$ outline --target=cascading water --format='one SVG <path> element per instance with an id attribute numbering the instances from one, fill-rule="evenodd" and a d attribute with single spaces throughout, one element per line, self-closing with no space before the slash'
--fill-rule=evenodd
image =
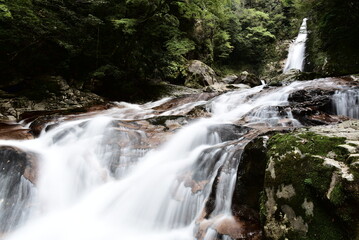
<path id="1" fill-rule="evenodd" d="M 347 116 L 353 118 L 359 119 L 359 90 L 357 87 L 356 89 L 352 89 L 338 90 L 336 92 L 333 96 L 332 99 L 332 107 L 334 114 L 339 115 Z"/>
<path id="2" fill-rule="evenodd" d="M 307 38 L 307 18 L 304 18 L 297 37 L 294 42 L 290 45 L 288 56 L 285 66 L 283 70 L 284 73 L 290 70 L 291 69 L 297 69 L 301 71 L 303 71 L 304 66 L 305 54 L 305 46 Z"/>
<path id="3" fill-rule="evenodd" d="M 261 86 L 246 90 L 227 93 L 208 101 L 196 102 L 189 107 L 204 103 L 212 113 L 212 118 L 196 120 L 178 131 L 164 144 L 158 148 L 151 150 L 140 147 L 148 136 L 134 123 L 128 120 L 150 118 L 157 115 L 153 108 L 170 100 L 166 99 L 158 102 L 141 105 L 119 103 L 117 108 L 110 109 L 96 116 L 65 121 L 47 132 L 43 132 L 38 139 L 23 141 L 0 141 L 0 145 L 20 149 L 37 157 L 39 166 L 37 180 L 33 183 L 15 174 L 16 181 L 4 176 L 0 177 L 0 213 L 7 212 L 0 215 L 0 222 L 4 227 L 0 229 L 6 235 L 5 240 L 115 240 L 120 239 L 131 240 L 152 239 L 161 240 L 184 240 L 197 239 L 214 240 L 219 236 L 215 229 L 223 223 L 233 224 L 235 221 L 232 215 L 231 205 L 242 150 L 249 141 L 242 137 L 248 132 L 247 126 L 300 126 L 299 122 L 292 118 L 290 110 L 280 111 L 278 107 L 288 105 L 288 96 L 292 91 L 307 88 L 313 81 L 295 83 L 278 89 L 265 89 Z M 186 107 L 181 105 L 174 110 L 165 112 L 161 115 L 182 114 Z M 223 134 L 218 130 L 219 126 L 227 126 L 229 134 Z M 244 127 L 234 127 L 233 122 L 241 122 Z M 211 209 L 207 203 L 211 197 L 214 203 Z M 221 235 L 221 239 L 233 239 L 228 235 Z M 132 123 L 135 128 L 125 128 Z M 331 84 L 323 80 L 322 85 Z"/>

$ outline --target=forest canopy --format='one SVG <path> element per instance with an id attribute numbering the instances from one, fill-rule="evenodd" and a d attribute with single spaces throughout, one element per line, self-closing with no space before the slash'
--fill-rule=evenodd
<path id="1" fill-rule="evenodd" d="M 0 60 L 2 76 L 0 84 L 17 79 L 32 79 L 44 74 L 59 75 L 76 81 L 87 82 L 94 79 L 122 93 L 150 79 L 160 79 L 181 84 L 183 70 L 188 60 L 197 59 L 213 66 L 228 66 L 241 69 L 241 66 L 249 66 L 259 73 L 266 61 L 272 57 L 276 41 L 295 38 L 301 20 L 309 8 L 314 20 L 312 24 L 318 24 L 314 32 L 320 39 L 312 45 L 331 55 L 337 39 L 332 37 L 338 31 L 345 35 L 346 28 L 329 31 L 331 24 L 339 24 L 337 20 L 331 19 L 338 14 L 345 18 L 345 9 L 349 8 L 357 12 L 358 3 L 351 1 L 340 10 L 333 10 L 332 5 L 347 1 L 337 0 L 320 1 L 304 0 L 62 0 L 0 0 Z M 323 42 L 323 38 L 333 40 Z M 349 40 L 348 45 L 354 44 Z"/>

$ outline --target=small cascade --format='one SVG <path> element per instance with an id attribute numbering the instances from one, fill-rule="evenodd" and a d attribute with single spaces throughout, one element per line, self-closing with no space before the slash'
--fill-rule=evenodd
<path id="1" fill-rule="evenodd" d="M 283 70 L 284 73 L 290 70 L 291 69 L 297 69 L 301 71 L 303 71 L 304 66 L 305 54 L 305 46 L 307 38 L 307 18 L 304 18 L 297 37 L 294 42 L 290 45 L 288 56 L 285 66 Z"/>
<path id="2" fill-rule="evenodd" d="M 0 140 L 0 146 L 9 146 L 17 151 L 19 155 L 30 154 L 38 160 L 38 177 L 33 183 L 23 177 L 25 169 L 12 168 L 13 174 L 0 176 L 0 223 L 7 223 L 0 228 L 0 235 L 6 232 L 6 240 L 47 240 L 51 239 L 64 240 L 116 240 L 120 239 L 133 240 L 151 239 L 166 240 L 205 240 L 246 238 L 240 230 L 233 235 L 224 227 L 228 225 L 235 229 L 240 229 L 242 225 L 234 215 L 232 201 L 237 185 L 237 181 L 242 164 L 242 153 L 251 140 L 258 135 L 261 129 L 295 127 L 302 126 L 294 117 L 289 106 L 288 97 L 292 92 L 316 85 L 331 87 L 332 82 L 324 80 L 296 82 L 280 88 L 266 88 L 262 85 L 254 88 L 226 93 L 210 99 L 202 98 L 192 102 L 182 100 L 181 104 L 176 105 L 168 99 L 142 105 L 119 103 L 115 107 L 92 116 L 69 119 L 41 133 L 38 139 L 22 141 Z M 203 106 L 211 113 L 212 117 L 194 120 L 183 127 L 174 131 L 167 141 L 159 146 L 147 143 L 168 127 L 163 121 L 156 125 L 151 125 L 152 119 L 180 116 L 199 106 Z"/>
<path id="3" fill-rule="evenodd" d="M 18 181 L 14 183 L 13 179 L 2 175 L 0 178 L 0 184 L 1 188 L 0 193 L 0 233 L 4 232 L 8 232 L 12 230 L 17 226 L 22 224 L 27 219 L 29 215 L 29 211 L 28 204 L 31 202 L 36 190 L 31 182 L 23 177 L 20 177 Z"/>
<path id="4" fill-rule="evenodd" d="M 341 115 L 346 116 L 352 118 L 359 119 L 359 89 L 349 89 L 345 90 L 337 90 L 335 94 L 333 95 L 332 100 L 332 112 L 337 115 Z"/>

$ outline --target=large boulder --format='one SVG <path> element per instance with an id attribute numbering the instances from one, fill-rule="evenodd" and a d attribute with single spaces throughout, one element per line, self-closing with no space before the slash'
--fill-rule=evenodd
<path id="1" fill-rule="evenodd" d="M 186 87 L 197 88 L 204 88 L 202 87 L 213 85 L 213 84 L 218 82 L 216 74 L 213 69 L 204 63 L 198 60 L 193 60 L 189 62 L 187 70 L 187 75 L 185 81 L 185 85 Z"/>
<path id="2" fill-rule="evenodd" d="M 260 197 L 260 193 L 262 189 L 264 180 L 264 174 L 266 166 L 266 149 L 265 145 L 266 139 L 265 137 L 258 137 L 253 140 L 246 145 L 243 152 L 240 157 L 240 160 L 238 168 L 236 186 L 233 194 L 232 205 L 233 212 L 235 216 L 242 218 L 256 220 L 259 225 L 259 208 L 258 204 Z"/>
<path id="3" fill-rule="evenodd" d="M 289 95 L 288 100 L 293 117 L 297 119 L 301 124 L 306 125 L 316 125 L 329 124 L 343 121 L 348 119 L 342 116 L 330 115 L 331 104 L 332 96 L 335 92 L 335 89 L 315 88 L 311 88 L 307 89 L 301 89 L 290 94 Z"/>
<path id="4" fill-rule="evenodd" d="M 349 120 L 349 117 L 355 117 L 355 110 L 357 109 L 357 105 L 355 105 L 355 99 L 357 92 L 357 82 L 353 81 L 352 78 L 327 78 L 325 81 L 336 83 L 332 85 L 322 85 L 322 81 L 318 81 L 316 85 L 303 89 L 299 89 L 289 94 L 288 98 L 289 106 L 284 109 L 285 111 L 290 109 L 294 118 L 298 120 L 301 124 L 310 126 L 315 125 L 332 124 Z M 350 105 L 346 105 L 347 111 L 342 111 L 340 115 L 338 113 L 338 107 L 340 107 L 340 102 L 346 102 Z M 349 88 L 351 94 L 335 95 L 339 91 L 345 93 Z M 354 114 L 350 114 L 351 111 Z"/>
<path id="5" fill-rule="evenodd" d="M 265 237 L 272 240 L 287 239 L 301 239 L 332 240 L 358 239 L 359 235 L 359 194 L 359 170 L 358 166 L 359 154 L 359 121 L 351 121 L 336 125 L 314 127 L 290 133 L 273 135 L 268 142 L 268 161 L 265 176 L 263 196 L 261 203 L 261 213 L 263 220 Z"/>
<path id="6" fill-rule="evenodd" d="M 243 71 L 238 77 L 238 79 L 233 83 L 236 84 L 246 84 L 252 87 L 258 86 L 262 84 L 260 79 L 255 75 L 251 73 L 246 72 L 248 71 Z"/>
<path id="7" fill-rule="evenodd" d="M 223 78 L 222 77 L 222 82 L 226 83 L 227 84 L 233 84 L 237 79 L 238 81 L 238 76 L 234 74 L 230 74 L 232 75 L 228 75 Z"/>
<path id="8" fill-rule="evenodd" d="M 6 177 L 12 181 L 10 182 L 14 185 L 19 184 L 22 176 L 31 182 L 35 183 L 37 179 L 38 160 L 36 154 L 30 152 L 26 152 L 18 148 L 9 146 L 0 146 L 0 170 L 2 177 Z"/>

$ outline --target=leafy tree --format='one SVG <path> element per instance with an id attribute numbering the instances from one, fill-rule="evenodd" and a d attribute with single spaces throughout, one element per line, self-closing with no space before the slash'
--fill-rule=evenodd
<path id="1" fill-rule="evenodd" d="M 86 81 L 85 86 L 94 86 L 93 90 L 114 98 L 127 98 L 134 93 L 141 95 L 151 79 L 162 79 L 178 83 L 183 82 L 183 72 L 188 60 L 198 59 L 210 64 L 250 64 L 259 65 L 264 63 L 276 40 L 286 38 L 290 35 L 288 29 L 292 26 L 290 21 L 286 22 L 288 16 L 294 12 L 296 0 L 258 0 L 254 1 L 240 0 L 77 0 L 0 0 L 0 63 L 4 76 L 1 81 L 6 83 L 15 79 L 34 79 L 43 74 L 56 74 L 80 82 Z"/>
<path id="2" fill-rule="evenodd" d="M 309 70 L 320 71 L 329 74 L 341 75 L 351 73 L 355 73 L 359 72 L 359 50 L 357 46 L 357 40 L 359 36 L 359 2 L 352 0 L 323 0 L 313 1 L 305 0 L 301 10 L 306 11 L 310 14 L 310 18 L 308 22 L 311 33 L 309 37 L 308 49 L 309 51 Z"/>

